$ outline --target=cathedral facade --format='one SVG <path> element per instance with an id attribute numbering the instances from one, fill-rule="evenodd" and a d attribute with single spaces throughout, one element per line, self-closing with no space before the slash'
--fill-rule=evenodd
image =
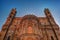
<path id="1" fill-rule="evenodd" d="M 8 17 L 5 23 L 2 27 L 2 29 L 0 33 L 0 40 L 60 40 L 60 28 L 59 27 L 54 20 L 54 19 L 51 14 L 49 10 L 50 9 L 45 9 L 44 12 L 46 16 L 47 17 L 38 17 L 34 15 L 26 15 L 22 17 L 16 17 L 16 9 L 12 9 L 11 12 Z"/>

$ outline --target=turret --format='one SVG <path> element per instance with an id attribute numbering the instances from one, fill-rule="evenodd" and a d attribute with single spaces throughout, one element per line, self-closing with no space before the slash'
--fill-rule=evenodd
<path id="1" fill-rule="evenodd" d="M 46 17 L 50 22 L 52 25 L 56 25 L 56 24 L 53 17 L 52 16 L 48 8 L 44 10 Z"/>
<path id="2" fill-rule="evenodd" d="M 6 27 L 7 29 L 9 25 L 10 25 L 14 18 L 16 14 L 16 8 L 15 8 L 11 10 L 11 12 L 8 17 L 4 25 L 3 26 L 2 30 L 4 30 L 5 32 Z"/>
<path id="3" fill-rule="evenodd" d="M 12 9 L 5 23 L 2 28 L 2 34 L 3 32 L 1 39 L 2 40 L 6 40 L 7 34 L 10 27 L 11 26 L 16 14 L 16 8 Z"/>
<path id="4" fill-rule="evenodd" d="M 59 28 L 55 22 L 54 19 L 51 14 L 49 10 L 50 9 L 46 9 L 44 10 L 47 20 L 48 18 L 48 22 L 49 22 L 53 32 L 56 38 L 56 40 L 58 40 L 58 38 L 57 34 L 55 30 L 57 29 L 58 31 Z"/>

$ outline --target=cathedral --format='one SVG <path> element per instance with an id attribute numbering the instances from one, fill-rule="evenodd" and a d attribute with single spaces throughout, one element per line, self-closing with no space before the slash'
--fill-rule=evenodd
<path id="1" fill-rule="evenodd" d="M 52 15 L 51 14 L 51 13 L 47 7 L 46 9 L 45 7 L 44 12 L 46 16 L 44 17 L 38 17 L 34 15 L 26 15 L 22 17 L 16 17 L 16 14 L 17 12 L 15 7 L 14 9 L 12 9 L 9 15 L 6 20 L 6 21 L 2 27 L 2 30 L 0 32 L 0 40 L 60 40 L 60 29 L 58 25 L 56 23 Z"/>

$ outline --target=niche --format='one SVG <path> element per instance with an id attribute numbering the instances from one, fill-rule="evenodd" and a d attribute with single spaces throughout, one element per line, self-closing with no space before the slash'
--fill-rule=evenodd
<path id="1" fill-rule="evenodd" d="M 54 40 L 53 36 L 51 36 L 51 40 Z"/>
<path id="2" fill-rule="evenodd" d="M 10 36 L 8 36 L 7 40 L 10 40 Z"/>

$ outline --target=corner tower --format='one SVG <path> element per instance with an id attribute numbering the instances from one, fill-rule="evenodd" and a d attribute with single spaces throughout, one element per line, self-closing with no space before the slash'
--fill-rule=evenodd
<path id="1" fill-rule="evenodd" d="M 51 35 L 52 40 L 53 38 L 57 38 L 55 39 L 58 40 L 58 36 L 57 32 L 56 32 L 59 28 L 55 21 L 54 20 L 54 19 L 51 14 L 48 8 L 47 7 L 44 11 L 47 19 L 50 24 L 52 30 L 55 37 L 54 37 Z"/>
<path id="2" fill-rule="evenodd" d="M 14 20 L 16 13 L 16 8 L 15 8 L 11 10 L 11 12 L 8 17 L 7 20 L 3 26 L 2 31 L 3 35 L 2 33 L 2 39 L 0 40 L 5 40 L 7 34 L 11 24 L 12 24 L 13 19 Z"/>

